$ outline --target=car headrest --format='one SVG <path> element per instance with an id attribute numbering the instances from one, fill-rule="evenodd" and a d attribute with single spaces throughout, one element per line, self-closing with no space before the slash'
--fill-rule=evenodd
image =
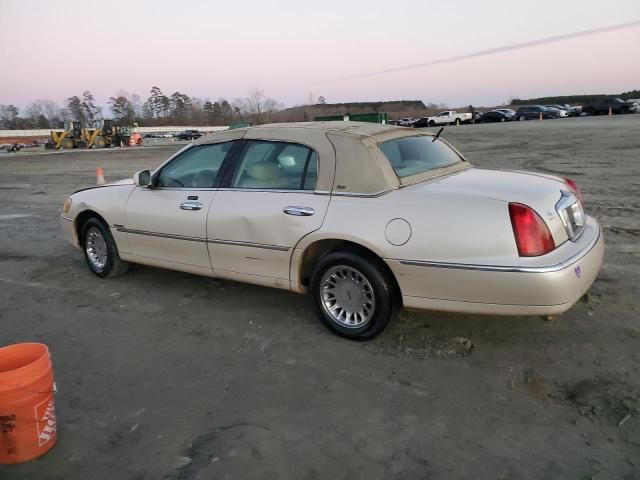
<path id="1" fill-rule="evenodd" d="M 260 180 L 270 180 L 280 178 L 282 174 L 277 164 L 272 162 L 261 162 L 252 165 L 246 169 L 246 174 L 253 179 Z"/>

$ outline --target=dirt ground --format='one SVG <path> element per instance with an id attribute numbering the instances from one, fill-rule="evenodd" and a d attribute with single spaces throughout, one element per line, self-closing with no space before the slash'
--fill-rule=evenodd
<path id="1" fill-rule="evenodd" d="M 57 384 L 58 445 L 42 458 L 22 465 L 0 465 L 1 479 L 159 479 L 182 480 L 223 479 L 588 479 L 639 479 L 640 467 L 640 115 L 449 127 L 443 133 L 479 167 L 537 170 L 571 177 L 583 188 L 586 211 L 602 222 L 606 242 L 605 265 L 587 297 L 559 319 L 547 322 L 535 317 L 504 317 L 405 312 L 382 336 L 368 343 L 352 343 L 328 333 L 314 315 L 310 298 L 281 291 L 139 266 L 123 277 L 105 281 L 90 274 L 79 251 L 66 244 L 59 231 L 58 216 L 67 194 L 95 182 L 95 167 L 104 167 L 108 181 L 125 177 L 140 169 L 157 165 L 180 146 L 104 151 L 0 154 L 0 345 L 26 341 L 41 341 L 51 347 Z"/>

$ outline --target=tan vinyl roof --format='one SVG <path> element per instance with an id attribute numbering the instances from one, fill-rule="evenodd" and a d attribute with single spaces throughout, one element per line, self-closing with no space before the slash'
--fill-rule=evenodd
<path id="1" fill-rule="evenodd" d="M 319 169 L 316 190 L 341 194 L 376 195 L 405 185 L 419 182 L 470 166 L 465 162 L 433 172 L 428 171 L 400 179 L 378 146 L 379 143 L 393 139 L 411 136 L 433 136 L 432 132 L 403 127 L 364 122 L 329 121 L 268 124 L 224 131 L 203 137 L 195 144 L 204 144 L 243 138 L 293 142 L 307 145 L 315 150 L 319 157 Z"/>

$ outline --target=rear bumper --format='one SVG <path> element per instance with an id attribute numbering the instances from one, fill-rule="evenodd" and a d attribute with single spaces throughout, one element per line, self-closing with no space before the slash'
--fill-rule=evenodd
<path id="1" fill-rule="evenodd" d="M 600 226 L 593 219 L 578 244 L 566 246 L 567 256 L 562 262 L 544 266 L 512 266 L 465 265 L 401 260 L 386 260 L 398 282 L 405 307 L 412 309 L 511 315 L 531 315 L 558 314 L 571 308 L 592 285 L 601 267 L 604 253 L 604 241 Z"/>
<path id="2" fill-rule="evenodd" d="M 76 231 L 73 219 L 66 217 L 61 214 L 59 218 L 61 229 L 66 240 L 74 246 L 74 247 L 79 248 L 79 244 Z"/>

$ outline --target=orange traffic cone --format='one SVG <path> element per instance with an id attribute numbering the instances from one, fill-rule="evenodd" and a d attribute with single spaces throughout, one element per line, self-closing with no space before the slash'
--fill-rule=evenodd
<path id="1" fill-rule="evenodd" d="M 97 176 L 96 183 L 98 185 L 104 185 L 105 183 L 104 171 L 103 168 L 99 167 L 96 170 L 96 178 Z"/>
<path id="2" fill-rule="evenodd" d="M 609 107 L 608 113 L 608 117 L 609 115 L 611 118 L 612 114 L 612 107 Z"/>

